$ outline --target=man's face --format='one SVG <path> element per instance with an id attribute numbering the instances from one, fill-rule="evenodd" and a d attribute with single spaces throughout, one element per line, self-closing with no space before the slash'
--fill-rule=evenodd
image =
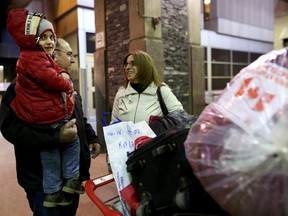
<path id="1" fill-rule="evenodd" d="M 69 71 L 72 64 L 75 63 L 75 59 L 73 55 L 73 52 L 70 46 L 67 42 L 63 43 L 62 41 L 61 51 L 60 49 L 55 49 L 54 52 L 55 61 L 58 65 L 59 67 L 64 69 L 68 71 Z"/>

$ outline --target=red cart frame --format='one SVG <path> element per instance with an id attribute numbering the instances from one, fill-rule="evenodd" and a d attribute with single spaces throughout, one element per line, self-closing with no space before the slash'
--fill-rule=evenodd
<path id="1" fill-rule="evenodd" d="M 99 209 L 105 216 L 123 216 L 114 206 L 110 206 L 105 204 L 106 203 L 109 201 L 113 200 L 115 197 L 105 202 L 104 202 L 95 194 L 95 190 L 98 188 L 108 184 L 115 181 L 112 174 L 108 174 L 97 178 L 88 180 L 85 184 L 85 190 L 88 196 Z"/>

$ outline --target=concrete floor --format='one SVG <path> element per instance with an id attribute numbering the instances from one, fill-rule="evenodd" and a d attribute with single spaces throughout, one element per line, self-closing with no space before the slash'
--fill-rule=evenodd
<path id="1" fill-rule="evenodd" d="M 31 216 L 32 214 L 27 202 L 25 194 L 22 188 L 18 185 L 16 177 L 15 157 L 14 154 L 13 146 L 4 139 L 0 132 L 0 185 L 1 189 L 0 200 L 0 215 L 5 216 Z M 77 212 L 77 216 L 99 216 L 103 215 L 94 203 L 90 199 L 86 193 L 80 196 L 80 202 L 79 207 Z M 91 175 L 91 179 L 93 179 L 103 175 L 108 174 L 108 172 L 105 157 L 106 159 L 106 154 L 100 154 L 96 159 L 92 160 L 91 165 L 90 171 Z M 117 194 L 115 185 L 111 184 L 105 188 L 101 188 L 96 194 L 101 198 L 105 200 L 112 197 Z"/>

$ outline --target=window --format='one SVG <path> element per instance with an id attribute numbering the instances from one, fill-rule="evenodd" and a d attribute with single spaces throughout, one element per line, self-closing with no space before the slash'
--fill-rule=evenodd
<path id="1" fill-rule="evenodd" d="M 216 76 L 221 77 L 221 76 L 225 77 L 229 77 L 231 76 L 230 71 L 230 64 L 222 63 L 224 64 L 213 63 L 212 66 L 212 77 L 218 77 Z"/>
<path id="2" fill-rule="evenodd" d="M 233 71 L 232 72 L 233 74 L 232 75 L 234 76 L 238 74 L 246 65 L 235 65 L 237 64 L 233 65 L 232 69 Z"/>
<path id="3" fill-rule="evenodd" d="M 212 50 L 212 59 L 211 57 L 212 61 L 214 61 L 229 62 L 230 62 L 230 52 L 229 50 L 213 49 Z"/>
<path id="4" fill-rule="evenodd" d="M 233 51 L 232 54 L 233 62 L 244 63 L 248 63 L 248 54 L 247 52 Z"/>
<path id="5" fill-rule="evenodd" d="M 207 21 L 210 19 L 210 8 L 211 0 L 203 0 L 204 10 L 204 20 Z"/>
<path id="6" fill-rule="evenodd" d="M 257 59 L 263 54 L 260 53 L 251 53 L 250 56 L 250 62 L 253 62 Z"/>
<path id="7" fill-rule="evenodd" d="M 212 86 L 213 90 L 223 90 L 225 87 L 226 89 L 227 83 L 229 83 L 231 79 L 229 78 L 214 78 L 212 82 Z"/>
<path id="8" fill-rule="evenodd" d="M 262 55 L 262 53 L 252 53 L 240 51 L 227 50 L 210 48 L 205 48 L 205 57 L 204 61 L 205 65 L 205 91 L 211 92 L 224 89 L 234 76 L 238 74 L 244 67 L 248 66 L 251 62 L 255 61 L 258 57 Z"/>
<path id="9" fill-rule="evenodd" d="M 94 53 L 95 51 L 95 33 L 86 33 L 86 52 L 89 53 Z"/>

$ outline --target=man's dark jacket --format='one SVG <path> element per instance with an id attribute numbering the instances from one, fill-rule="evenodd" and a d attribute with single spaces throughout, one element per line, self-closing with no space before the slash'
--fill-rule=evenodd
<path id="1" fill-rule="evenodd" d="M 25 124 L 25 123 L 18 119 L 9 107 L 9 106 L 15 95 L 15 82 L 8 87 L 8 88 L 2 99 L 0 110 L 0 126 L 3 137 L 8 141 L 14 145 L 16 164 L 18 183 L 25 189 L 42 190 L 42 168 L 40 156 L 40 150 L 44 148 L 59 147 L 66 144 L 59 143 L 59 137 L 60 131 L 56 131 L 42 126 Z M 82 106 L 82 100 L 80 95 L 76 94 L 74 117 L 76 118 L 76 122 L 81 145 L 80 158 L 80 172 L 81 180 L 86 180 L 90 178 L 89 170 L 91 161 L 89 149 L 89 144 L 94 143 L 99 143 L 99 140 L 92 127 L 84 116 Z"/>

